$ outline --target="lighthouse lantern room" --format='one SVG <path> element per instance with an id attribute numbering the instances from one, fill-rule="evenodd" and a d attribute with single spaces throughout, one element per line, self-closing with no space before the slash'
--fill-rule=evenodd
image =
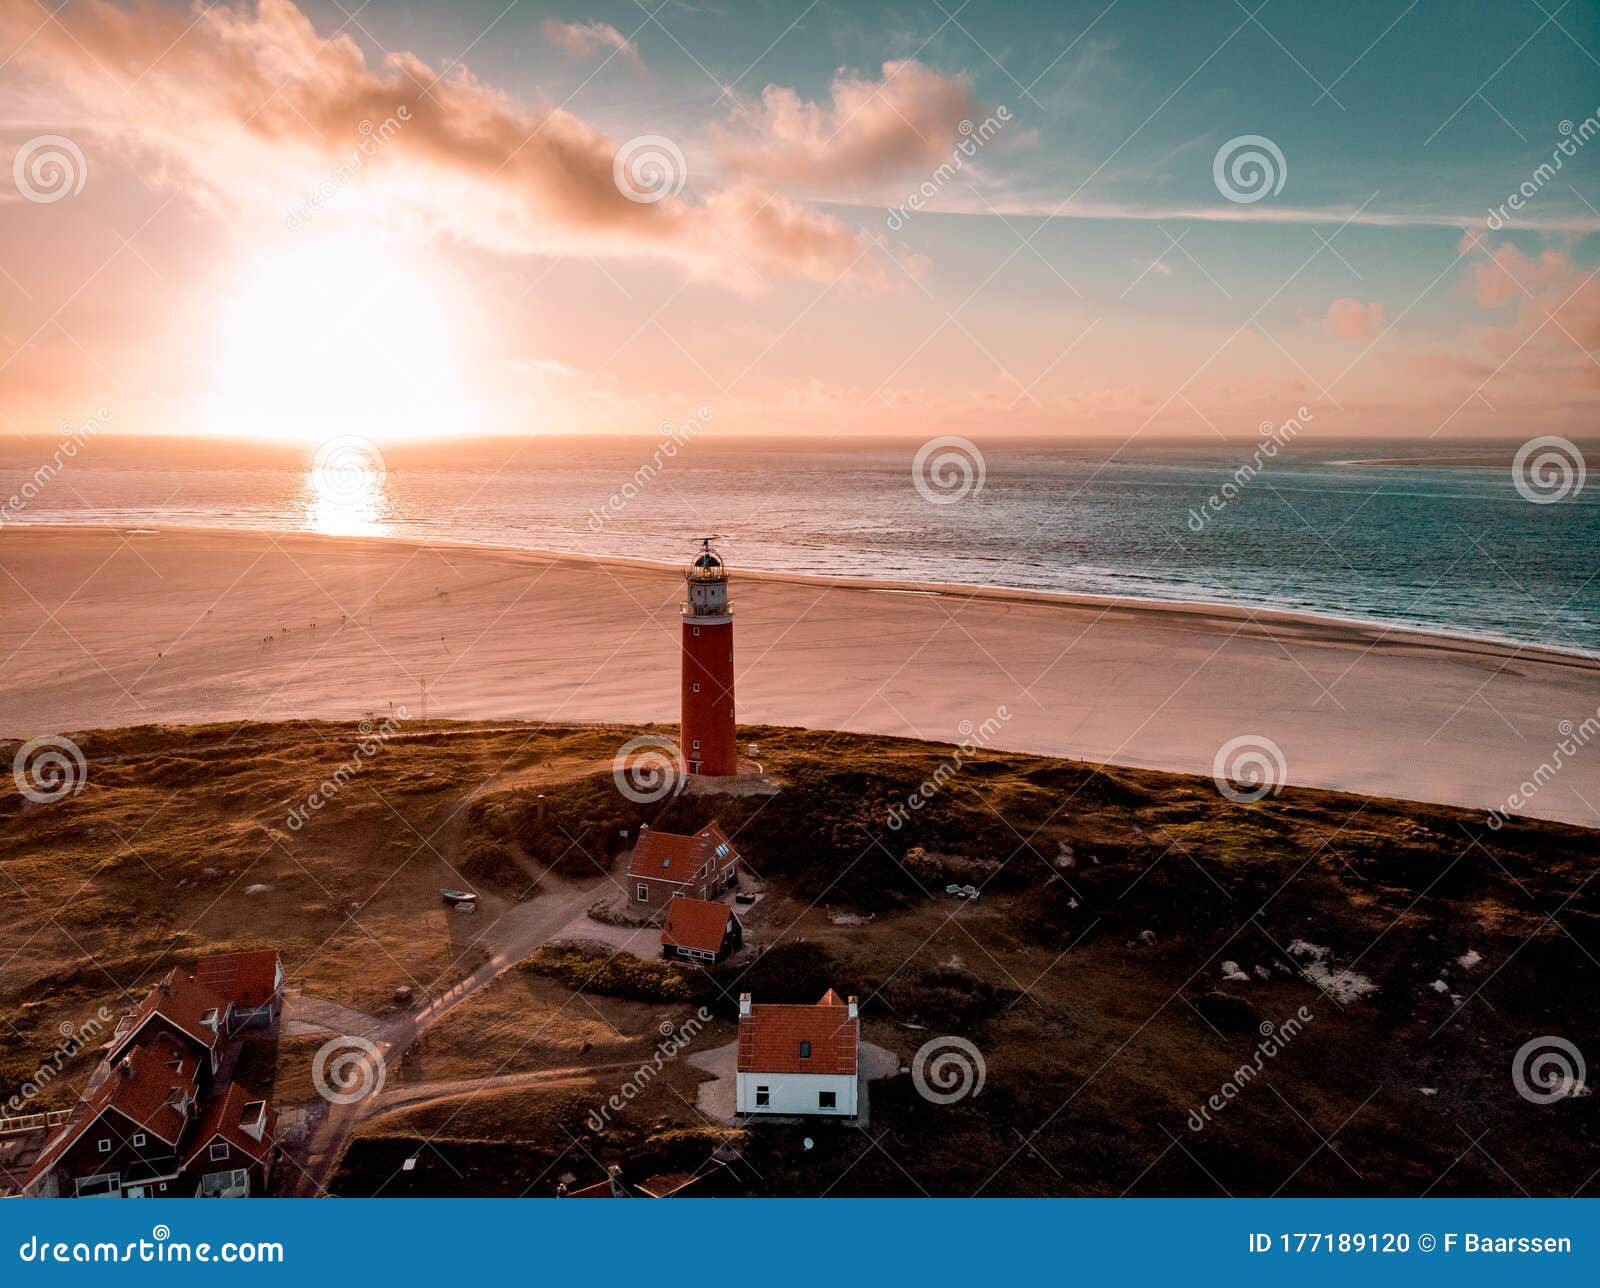
<path id="1" fill-rule="evenodd" d="M 686 599 L 682 606 L 682 703 L 681 748 L 691 773 L 723 776 L 737 773 L 734 706 L 733 625 L 726 566 L 712 546 L 712 538 L 703 538 L 700 550 L 686 572 Z"/>

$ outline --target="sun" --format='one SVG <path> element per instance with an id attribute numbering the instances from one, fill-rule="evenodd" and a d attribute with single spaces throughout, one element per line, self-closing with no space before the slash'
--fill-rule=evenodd
<path id="1" fill-rule="evenodd" d="M 461 434 L 469 430 L 455 319 L 459 311 L 452 286 L 415 254 L 368 238 L 346 237 L 299 240 L 298 236 L 247 265 L 227 287 L 220 319 L 213 414 L 223 422 L 214 428 L 232 436 L 318 442 L 343 434 L 360 434 L 377 442 Z"/>

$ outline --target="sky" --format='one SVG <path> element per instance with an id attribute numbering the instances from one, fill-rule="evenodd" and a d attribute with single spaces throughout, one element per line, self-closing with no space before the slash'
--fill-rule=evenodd
<path id="1" fill-rule="evenodd" d="M 1592 433 L 1600 378 L 1600 7 L 1585 0 L 1305 4 L 1279 0 L 832 3 L 317 0 L 181 5 L 138 0 L 0 0 L 0 429 L 46 435 L 92 417 L 110 432 L 315 440 L 346 431 L 385 441 L 445 434 L 646 434 L 692 420 L 714 433 L 1251 437 L 1308 409 L 1322 434 L 1449 438 Z"/>

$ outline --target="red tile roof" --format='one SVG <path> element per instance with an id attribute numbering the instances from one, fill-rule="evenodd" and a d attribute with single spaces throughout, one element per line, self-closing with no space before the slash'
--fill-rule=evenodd
<path id="1" fill-rule="evenodd" d="M 217 1045 L 228 1002 L 210 988 L 184 976 L 176 967 L 146 995 L 132 1014 L 119 1025 L 112 1049 L 114 1054 L 157 1013 L 208 1050 Z M 205 1016 L 216 1012 L 217 1028 L 205 1023 Z"/>
<path id="2" fill-rule="evenodd" d="M 133 1046 L 113 1065 L 103 1065 L 98 1081 L 92 1081 L 77 1109 L 61 1133 L 47 1143 L 29 1173 L 28 1184 L 49 1170 L 79 1138 L 108 1111 L 118 1112 L 140 1129 L 151 1133 L 175 1148 L 188 1119 L 175 1102 L 182 1096 L 192 1101 L 197 1093 L 196 1062 L 169 1034 L 162 1034 L 148 1042 Z M 123 1139 L 127 1130 L 120 1125 L 110 1128 L 117 1140 Z"/>
<path id="3" fill-rule="evenodd" d="M 728 927 L 734 916 L 730 908 L 723 903 L 680 897 L 671 900 L 662 930 L 661 941 L 664 946 L 676 946 L 716 953 L 721 950 Z"/>
<path id="4" fill-rule="evenodd" d="M 740 1016 L 737 1065 L 738 1072 L 771 1073 L 856 1074 L 860 1020 L 850 1018 L 848 1006 L 831 988 L 816 1005 L 774 1004 L 752 1004 L 749 1014 Z M 809 1043 L 810 1057 L 801 1056 L 802 1043 Z"/>
<path id="5" fill-rule="evenodd" d="M 643 829 L 634 849 L 630 865 L 630 876 L 654 878 L 680 884 L 690 882 L 709 860 L 721 865 L 737 859 L 737 853 L 718 824 L 713 822 L 693 836 L 668 833 L 650 829 Z M 721 856 L 715 853 L 719 846 L 727 847 Z"/>
<path id="6" fill-rule="evenodd" d="M 244 1129 L 246 1106 L 260 1106 L 263 1102 L 249 1096 L 236 1084 L 229 1083 L 225 1093 L 214 1100 L 202 1118 L 184 1158 L 184 1166 L 189 1166 L 214 1139 L 220 1138 L 252 1160 L 259 1162 L 264 1161 L 273 1145 L 277 1120 L 276 1110 L 264 1105 L 265 1121 L 262 1139 L 258 1141 Z M 253 1108 L 248 1118 L 253 1122 L 257 1111 Z"/>
<path id="7" fill-rule="evenodd" d="M 239 1008 L 254 1008 L 265 1004 L 276 995 L 279 966 L 279 953 L 269 950 L 201 957 L 197 962 L 194 974 L 195 981 L 207 987 Z"/>

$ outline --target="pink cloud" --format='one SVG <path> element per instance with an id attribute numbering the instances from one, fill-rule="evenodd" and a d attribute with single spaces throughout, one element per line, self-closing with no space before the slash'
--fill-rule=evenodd
<path id="1" fill-rule="evenodd" d="M 42 23 L 27 6 L 0 5 L 0 38 L 36 75 L 65 89 L 112 149 L 132 158 L 149 181 L 178 188 L 242 229 L 255 219 L 258 232 L 284 219 L 285 212 L 337 178 L 321 221 L 423 240 L 440 232 L 499 253 L 633 257 L 667 261 L 699 276 L 746 288 L 773 276 L 880 281 L 885 269 L 866 238 L 831 215 L 748 182 L 702 190 L 686 187 L 683 159 L 666 152 L 667 190 L 654 200 L 629 199 L 613 172 L 620 144 L 590 122 L 557 107 L 530 108 L 459 66 L 439 73 L 411 53 L 393 52 L 371 67 L 359 44 L 342 34 L 324 40 L 291 0 L 265 0 L 186 13 L 143 0 L 131 8 L 83 0 Z"/>
<path id="2" fill-rule="evenodd" d="M 965 122 L 971 122 L 982 112 L 965 75 L 946 76 L 914 60 L 884 62 L 880 81 L 840 72 L 832 82 L 830 103 L 803 100 L 794 89 L 769 84 L 763 91 L 759 107 L 739 109 L 731 126 L 718 131 L 722 159 L 732 172 L 776 185 L 817 193 L 847 193 L 865 189 L 882 180 L 933 171 L 950 159 Z"/>
<path id="3" fill-rule="evenodd" d="M 1545 250 L 1535 257 L 1524 254 L 1514 244 L 1507 242 L 1491 249 L 1479 243 L 1477 261 L 1473 266 L 1474 293 L 1479 306 L 1493 308 L 1519 297 L 1525 297 L 1535 289 L 1561 282 L 1571 274 L 1570 258 L 1558 250 Z"/>
<path id="4" fill-rule="evenodd" d="M 541 26 L 541 32 L 545 39 L 574 57 L 586 57 L 602 49 L 612 49 L 629 57 L 637 62 L 639 58 L 636 46 L 615 27 L 608 23 L 593 21 L 585 23 L 567 22 L 554 18 L 547 18 Z"/>
<path id="5" fill-rule="evenodd" d="M 1511 305 L 1510 321 L 1476 328 L 1476 352 L 1429 355 L 1434 370 L 1463 382 L 1468 397 L 1482 390 L 1493 400 L 1514 399 L 1522 406 L 1568 404 L 1582 409 L 1592 418 L 1595 393 L 1600 387 L 1600 369 L 1593 354 L 1600 349 L 1600 274 L 1576 266 L 1567 252 L 1551 249 L 1528 255 L 1509 242 L 1494 246 L 1469 238 L 1460 248 L 1474 257 L 1469 281 L 1476 304 L 1488 311 Z"/>
<path id="6" fill-rule="evenodd" d="M 1386 319 L 1386 306 L 1380 302 L 1365 303 L 1355 298 L 1345 297 L 1334 300 L 1330 305 L 1325 319 L 1326 329 L 1333 335 L 1344 339 L 1359 340 L 1371 339 L 1383 329 Z"/>

